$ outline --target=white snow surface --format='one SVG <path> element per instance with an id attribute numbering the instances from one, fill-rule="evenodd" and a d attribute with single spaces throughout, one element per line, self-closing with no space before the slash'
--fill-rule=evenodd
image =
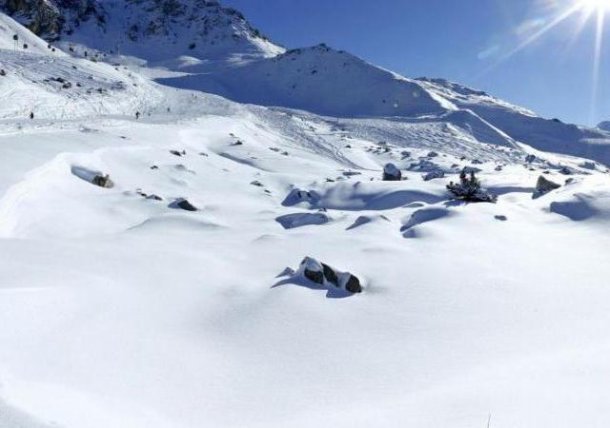
<path id="1" fill-rule="evenodd" d="M 164 86 L 145 76 L 164 71 L 104 63 L 48 51 L 41 43 L 39 51 L 13 51 L 12 46 L 0 46 L 0 62 L 8 74 L 0 77 L 0 386 L 0 428 L 377 427 L 539 427 L 606 427 L 610 421 L 606 393 L 609 376 L 607 325 L 610 321 L 610 233 L 610 174 L 599 161 L 608 160 L 606 148 L 580 159 L 580 143 L 567 139 L 558 151 L 529 145 L 474 109 L 460 107 L 456 96 L 467 89 L 454 86 L 450 97 L 445 83 L 409 80 L 375 68 L 382 87 L 391 79 L 420 94 L 401 115 L 355 108 L 332 116 L 324 97 L 319 105 L 267 106 L 241 104 L 213 94 Z M 308 256 L 360 278 L 364 293 L 340 297 L 286 274 Z M 463 204 L 451 200 L 444 187 L 465 167 L 476 168 L 483 185 L 499 197 L 497 204 Z M 540 174 L 563 186 L 535 200 L 531 197 Z M 381 182 L 383 165 L 396 164 L 405 181 Z M 535 117 L 531 112 L 493 100 L 512 116 Z M 93 177 L 108 174 L 113 188 L 93 186 Z M 182 197 L 200 210 L 192 212 L 174 208 Z M 237 65 L 268 70 L 265 59 Z M 443 170 L 444 177 L 424 182 L 422 174 Z M 26 30 L 0 15 L 9 32 Z M 74 84 L 70 89 L 59 89 L 56 76 Z M 604 132 L 597 131 L 596 146 L 604 146 Z M 345 55 L 313 50 L 312 56 Z M 294 53 L 276 58 L 279 65 Z M 241 72 L 228 70 L 229 80 Z"/>

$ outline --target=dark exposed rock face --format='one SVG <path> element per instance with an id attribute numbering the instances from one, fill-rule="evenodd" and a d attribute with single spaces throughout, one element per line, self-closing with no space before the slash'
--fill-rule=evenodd
<path id="1" fill-rule="evenodd" d="M 198 211 L 199 209 L 192 204 L 186 199 L 182 198 L 180 198 L 172 202 L 169 206 L 170 208 L 179 209 L 192 212 Z"/>
<path id="2" fill-rule="evenodd" d="M 332 284 L 336 286 L 340 285 L 339 284 L 338 281 L 338 277 L 334 270 L 326 264 L 322 263 L 323 273 L 325 279 Z"/>
<path id="3" fill-rule="evenodd" d="M 92 184 L 105 188 L 110 188 L 114 187 L 114 183 L 112 181 L 109 177 L 109 175 L 95 175 L 92 180 Z"/>
<path id="4" fill-rule="evenodd" d="M 398 181 L 402 180 L 402 174 L 400 170 L 393 164 L 389 163 L 385 165 L 383 173 L 383 181 Z"/>
<path id="5" fill-rule="evenodd" d="M 561 187 L 561 185 L 554 182 L 550 180 L 543 176 L 540 176 L 538 179 L 535 190 L 533 196 L 534 199 L 543 196 L 548 193 Z"/>
<path id="6" fill-rule="evenodd" d="M 69 33 L 79 26 L 83 22 L 94 18 L 101 26 L 105 21 L 103 7 L 96 0 L 0 0 L 0 10 L 19 21 L 34 33 L 49 41 L 55 41 L 59 39 L 62 33 Z"/>
<path id="7" fill-rule="evenodd" d="M 351 293 L 360 293 L 362 292 L 362 288 L 359 279 L 353 275 L 350 274 L 348 279 L 345 285 L 346 290 Z"/>

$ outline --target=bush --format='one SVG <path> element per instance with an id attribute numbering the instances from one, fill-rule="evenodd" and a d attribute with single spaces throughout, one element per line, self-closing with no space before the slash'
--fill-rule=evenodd
<path id="1" fill-rule="evenodd" d="M 480 180 L 475 175 L 475 171 L 470 171 L 469 175 L 466 171 L 462 171 L 460 175 L 460 182 L 458 183 L 451 182 L 447 187 L 448 191 L 453 195 L 455 199 L 471 202 L 490 202 L 494 203 L 496 201 L 497 197 L 486 190 L 482 188 Z"/>

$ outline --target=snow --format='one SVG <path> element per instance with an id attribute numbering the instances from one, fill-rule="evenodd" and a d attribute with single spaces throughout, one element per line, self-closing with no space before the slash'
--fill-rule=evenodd
<path id="1" fill-rule="evenodd" d="M 422 91 L 396 115 L 355 96 L 346 107 L 315 92 L 310 111 L 247 104 L 228 99 L 212 94 L 165 86 L 152 79 L 168 71 L 137 64 L 114 65 L 46 51 L 15 52 L 8 46 L 0 48 L 0 61 L 7 72 L 0 85 L 0 205 L 0 427 L 5 428 L 136 428 L 370 426 L 462 427 L 485 426 L 491 413 L 491 427 L 605 426 L 610 419 L 605 397 L 609 376 L 607 326 L 610 321 L 609 263 L 610 175 L 602 162 L 608 160 L 604 132 L 577 128 L 578 137 L 596 134 L 589 144 L 598 148 L 587 155 L 569 133 L 556 150 L 516 138 L 504 122 L 518 124 L 534 114 L 450 83 L 404 79 L 343 54 L 320 47 L 275 58 L 238 61 L 227 71 L 227 81 L 247 75 L 238 70 L 292 70 L 292 63 L 329 65 L 327 78 L 319 81 L 325 91 L 343 83 L 337 77 L 338 57 L 349 61 L 357 78 L 378 77 L 381 92 Z M 365 292 L 353 295 L 318 287 L 297 274 L 305 256 L 359 277 Z M 465 168 L 477 169 L 477 176 L 498 202 L 471 204 L 451 200 L 445 186 Z M 537 178 L 542 174 L 562 187 L 533 200 Z M 403 181 L 381 182 L 383 167 L 392 162 L 402 173 Z M 501 119 L 458 104 L 475 102 L 506 115 Z M 43 80 L 59 76 L 74 84 L 68 91 Z M 108 174 L 114 187 L 94 186 L 93 177 Z M 107 91 L 87 93 L 88 75 Z M 540 133 L 560 138 L 539 117 Z M 22 32 L 23 28 L 0 14 L 0 23 Z M 172 208 L 185 199 L 198 211 Z M 444 176 L 426 182 L 424 174 L 442 170 Z M 287 89 L 280 78 L 274 91 L 274 97 Z M 258 73 L 250 82 L 265 82 Z"/>

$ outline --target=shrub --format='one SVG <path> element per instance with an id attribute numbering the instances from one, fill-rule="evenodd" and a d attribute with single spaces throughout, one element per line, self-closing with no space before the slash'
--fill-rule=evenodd
<path id="1" fill-rule="evenodd" d="M 494 203 L 498 198 L 483 188 L 482 188 L 480 180 L 476 177 L 474 171 L 470 171 L 469 175 L 466 171 L 462 171 L 460 175 L 460 182 L 458 183 L 451 182 L 447 187 L 448 191 L 453 195 L 455 199 L 471 202 L 489 202 Z"/>

